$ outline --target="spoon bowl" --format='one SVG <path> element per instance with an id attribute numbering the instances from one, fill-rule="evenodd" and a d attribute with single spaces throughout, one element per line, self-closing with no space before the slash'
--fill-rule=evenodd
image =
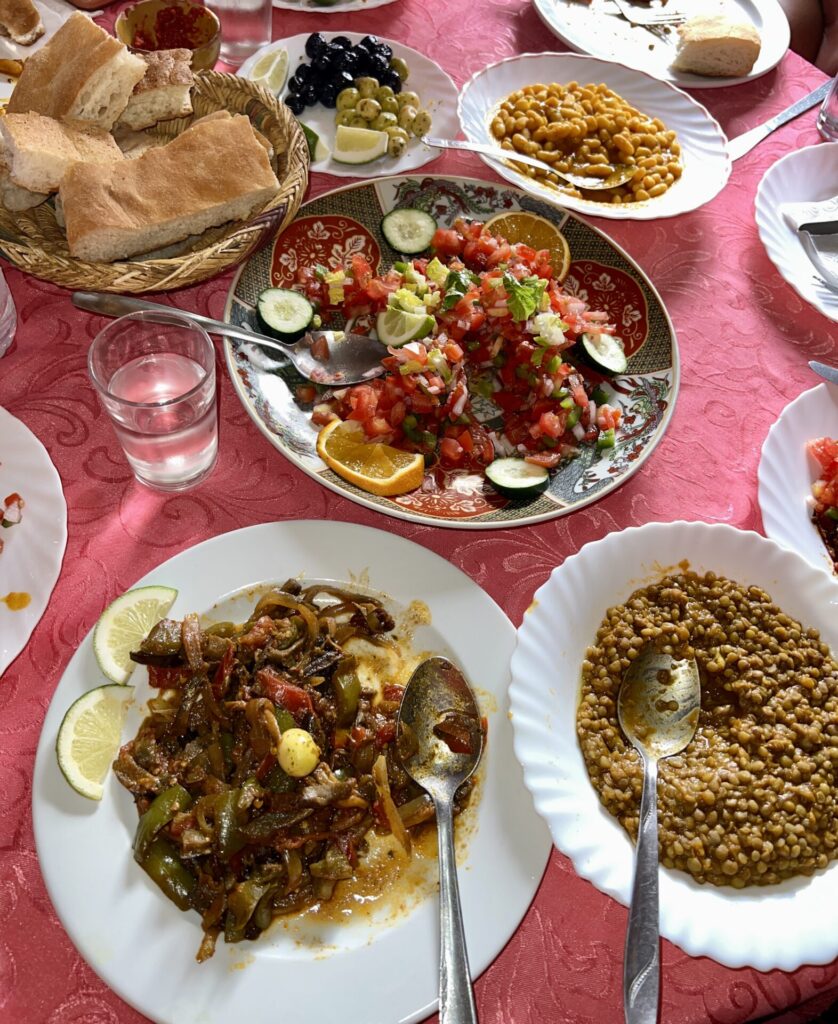
<path id="1" fill-rule="evenodd" d="M 414 672 L 403 695 L 397 721 L 398 735 L 404 769 L 430 795 L 435 807 L 438 831 L 440 886 L 440 1024 L 476 1024 L 477 1019 L 470 977 L 460 903 L 454 842 L 453 803 L 457 790 L 473 773 L 479 763 L 483 747 L 483 728 L 477 701 L 463 674 L 446 658 L 433 657 L 420 664 Z"/>
<path id="2" fill-rule="evenodd" d="M 657 780 L 658 761 L 681 752 L 694 737 L 700 711 L 700 679 L 697 664 L 693 658 L 677 660 L 648 644 L 625 672 L 618 697 L 618 720 L 626 736 L 640 755 L 643 767 L 643 783 L 635 858 L 635 870 L 624 957 L 623 997 L 626 1024 L 653 1024 L 658 1019 L 660 967 L 659 954 L 659 934 Z"/>

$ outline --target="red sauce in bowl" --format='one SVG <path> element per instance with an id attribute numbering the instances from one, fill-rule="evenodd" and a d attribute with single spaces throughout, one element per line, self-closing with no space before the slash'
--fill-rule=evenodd
<path id="1" fill-rule="evenodd" d="M 205 9 L 198 5 L 165 7 L 157 13 L 150 32 L 145 31 L 143 27 L 136 28 L 130 44 L 136 49 L 149 50 L 174 49 L 179 48 L 194 49 L 206 42 L 206 29 L 201 24 L 205 16 Z"/>

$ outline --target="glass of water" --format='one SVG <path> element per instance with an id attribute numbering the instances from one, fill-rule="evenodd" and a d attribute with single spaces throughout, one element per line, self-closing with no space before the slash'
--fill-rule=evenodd
<path id="1" fill-rule="evenodd" d="M 835 76 L 822 103 L 817 119 L 817 129 L 825 141 L 838 141 L 838 75 Z"/>
<path id="2" fill-rule="evenodd" d="M 188 318 L 175 312 L 146 311 L 129 314 L 110 323 L 94 338 L 88 353 L 88 372 L 137 480 L 158 490 L 179 491 L 195 486 L 209 474 L 216 462 L 218 442 L 216 398 L 215 350 L 207 332 Z"/>
<path id="3" fill-rule="evenodd" d="M 271 41 L 272 0 L 209 0 L 206 5 L 217 15 L 221 24 L 221 45 L 220 54 L 221 60 L 231 65 L 238 66 L 260 48 Z"/>

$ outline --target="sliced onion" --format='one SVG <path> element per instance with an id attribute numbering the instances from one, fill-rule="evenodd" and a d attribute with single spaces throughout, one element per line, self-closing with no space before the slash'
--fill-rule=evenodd
<path id="1" fill-rule="evenodd" d="M 579 423 L 577 422 L 572 429 L 572 432 L 576 440 L 581 442 L 584 438 L 586 431 L 584 427 Z"/>
<path id="2" fill-rule="evenodd" d="M 391 795 L 387 771 L 386 756 L 381 753 L 373 765 L 372 773 L 381 805 L 392 833 L 403 848 L 409 858 L 411 855 L 411 843 L 409 835 L 395 805 Z"/>

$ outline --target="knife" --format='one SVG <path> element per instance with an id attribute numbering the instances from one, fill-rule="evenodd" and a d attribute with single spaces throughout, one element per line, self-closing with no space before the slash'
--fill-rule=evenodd
<path id="1" fill-rule="evenodd" d="M 822 86 L 796 102 L 780 113 L 758 126 L 729 141 L 728 150 L 731 160 L 736 160 L 746 154 L 756 145 L 776 129 L 821 102 L 831 86 L 833 80 L 828 80 Z"/>
<path id="2" fill-rule="evenodd" d="M 814 360 L 809 362 L 810 368 L 829 382 L 838 384 L 838 369 Z"/>

